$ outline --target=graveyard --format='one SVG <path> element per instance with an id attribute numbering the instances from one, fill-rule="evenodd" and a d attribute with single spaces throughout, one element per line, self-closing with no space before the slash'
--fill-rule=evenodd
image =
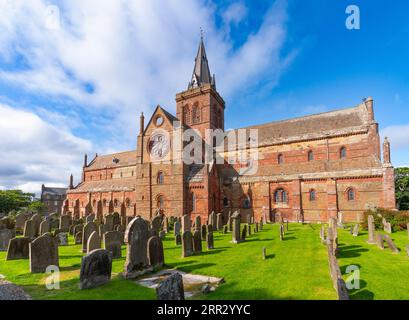
<path id="1" fill-rule="evenodd" d="M 112 259 L 112 275 L 105 283 L 80 289 L 81 258 L 90 254 L 84 251 L 81 243 L 75 244 L 74 236 L 68 235 L 68 245 L 58 245 L 60 276 L 60 289 L 48 290 L 45 285 L 49 274 L 42 272 L 30 273 L 30 259 L 5 260 L 8 252 L 0 252 L 0 273 L 6 280 L 18 285 L 34 299 L 82 300 L 103 299 L 150 299 L 157 299 L 155 290 L 139 285 L 137 280 L 162 269 L 175 269 L 189 274 L 216 277 L 224 279 L 213 291 L 205 292 L 200 291 L 188 299 L 235 300 L 247 299 L 310 300 L 332 300 L 339 299 L 332 283 L 328 263 L 327 245 L 320 240 L 321 224 L 281 223 L 265 224 L 261 231 L 255 224 L 240 224 L 241 239 L 235 243 L 233 232 L 225 232 L 221 230 L 213 230 L 213 248 L 208 249 L 206 241 L 201 239 L 202 250 L 182 257 L 182 245 L 175 243 L 175 236 L 171 229 L 162 239 L 164 258 L 164 265 L 156 265 L 147 274 L 127 279 L 123 275 L 127 249 L 124 243 L 121 247 L 121 253 Z M 377 244 L 368 244 L 368 232 L 361 230 L 357 236 L 352 236 L 349 224 L 337 229 L 338 245 L 336 258 L 344 280 L 347 281 L 346 267 L 350 265 L 358 265 L 360 272 L 360 288 L 348 290 L 349 299 L 409 299 L 408 284 L 409 259 L 405 248 L 409 242 L 407 230 L 391 233 L 391 238 L 400 252 L 394 253 L 386 246 L 382 251 Z M 245 241 L 243 237 L 243 228 L 246 228 Z M 377 230 L 381 235 L 386 232 Z"/>

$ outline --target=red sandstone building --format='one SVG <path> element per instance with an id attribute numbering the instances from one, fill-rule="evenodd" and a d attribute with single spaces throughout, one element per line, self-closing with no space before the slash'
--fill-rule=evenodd
<path id="1" fill-rule="evenodd" d="M 192 78 L 187 90 L 176 95 L 176 117 L 158 105 L 146 126 L 142 114 L 136 150 L 94 157 L 89 163 L 85 155 L 82 180 L 75 188 L 71 180 L 62 211 L 78 217 L 94 213 L 99 218 L 116 211 L 123 216 L 140 215 L 148 220 L 161 208 L 166 216 L 200 215 L 205 222 L 212 211 L 227 214 L 239 209 L 243 217 L 249 216 L 259 220 L 263 215 L 268 220 L 274 220 L 278 214 L 292 221 L 328 221 L 328 217 L 337 217 L 344 221 L 359 221 L 364 211 L 373 207 L 395 208 L 394 170 L 390 160 L 390 145 L 386 138 L 383 143 L 383 157 L 381 153 L 379 130 L 374 115 L 373 98 L 368 98 L 355 107 L 288 120 L 272 122 L 244 129 L 249 132 L 252 128 L 258 131 L 257 159 L 245 165 L 257 168 L 255 174 L 242 174 L 243 163 L 230 163 L 228 157 L 238 150 L 217 152 L 225 161 L 219 165 L 214 162 L 188 164 L 181 160 L 181 149 L 187 144 L 180 138 L 187 129 L 193 128 L 204 137 L 206 129 L 218 129 L 224 132 L 225 102 L 216 89 L 215 78 L 210 72 L 203 42 L 201 41 L 196 59 Z M 243 148 L 247 153 L 252 147 L 247 145 Z M 227 132 L 234 135 L 238 129 Z M 179 125 L 174 126 L 174 121 L 179 121 Z"/>

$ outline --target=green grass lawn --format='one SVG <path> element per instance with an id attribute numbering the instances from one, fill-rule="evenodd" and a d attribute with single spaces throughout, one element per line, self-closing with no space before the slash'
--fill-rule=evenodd
<path id="1" fill-rule="evenodd" d="M 390 235 L 395 244 L 401 251 L 397 254 L 393 253 L 386 245 L 384 250 L 379 249 L 376 244 L 367 244 L 368 236 L 367 231 L 361 231 L 359 237 L 353 237 L 347 230 L 339 230 L 338 234 L 339 240 L 340 252 L 338 259 L 342 273 L 345 274 L 346 267 L 349 265 L 355 265 L 359 267 L 360 273 L 360 289 L 349 291 L 350 299 L 403 300 L 409 300 L 409 259 L 406 252 L 406 247 L 409 243 L 407 231 L 397 232 Z M 345 281 L 349 275 L 344 275 Z"/>
<path id="2" fill-rule="evenodd" d="M 249 237 L 246 242 L 235 244 L 230 243 L 231 234 L 214 233 L 215 249 L 208 251 L 203 241 L 203 254 L 181 259 L 181 246 L 175 246 L 173 234 L 169 233 L 164 241 L 166 266 L 187 272 L 224 278 L 225 282 L 215 292 L 195 297 L 199 299 L 337 299 L 330 279 L 325 246 L 321 244 L 319 237 L 320 225 L 308 225 L 290 224 L 290 230 L 286 233 L 284 242 L 279 240 L 278 225 L 268 225 L 260 232 Z M 0 252 L 0 274 L 6 275 L 6 279 L 22 286 L 35 299 L 156 299 L 154 290 L 143 287 L 131 280 L 122 280 L 121 275 L 125 258 L 113 260 L 112 283 L 96 288 L 87 290 L 78 290 L 79 272 L 82 254 L 80 245 L 71 245 L 59 248 L 61 273 L 60 290 L 47 290 L 45 286 L 45 274 L 30 274 L 28 260 L 5 261 L 5 252 Z M 343 273 L 347 265 L 352 264 L 361 266 L 362 285 L 360 290 L 353 291 L 351 297 L 355 299 L 409 299 L 408 287 L 409 280 L 406 276 L 409 270 L 409 262 L 405 252 L 393 254 L 386 249 L 382 251 L 375 246 L 366 244 L 366 234 L 353 239 L 349 232 L 339 230 L 341 252 L 339 260 Z M 393 239 L 402 250 L 408 241 L 406 232 L 393 234 Z M 267 247 L 267 260 L 262 259 L 262 247 Z M 125 255 L 125 246 L 123 246 L 123 258 Z M 69 241 L 73 243 L 72 236 Z"/>

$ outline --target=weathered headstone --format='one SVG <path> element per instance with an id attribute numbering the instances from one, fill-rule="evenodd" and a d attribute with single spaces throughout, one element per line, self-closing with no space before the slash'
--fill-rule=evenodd
<path id="1" fill-rule="evenodd" d="M 163 231 L 166 233 L 170 232 L 169 231 L 169 221 L 168 217 L 164 217 L 162 224 L 163 224 Z"/>
<path id="2" fill-rule="evenodd" d="M 102 248 L 101 247 L 101 237 L 100 237 L 98 232 L 96 231 L 94 231 L 90 236 L 88 239 L 87 244 L 87 253 L 89 253 L 94 250 Z"/>
<path id="3" fill-rule="evenodd" d="M 36 236 L 35 223 L 32 219 L 25 221 L 24 232 L 24 237 L 31 238 L 29 239 L 34 239 Z"/>
<path id="4" fill-rule="evenodd" d="M 201 234 L 202 240 L 206 240 L 207 231 L 207 227 L 204 223 L 201 227 Z"/>
<path id="5" fill-rule="evenodd" d="M 352 236 L 353 235 L 355 237 L 359 235 L 359 224 L 355 224 L 353 228 Z"/>
<path id="6" fill-rule="evenodd" d="M 211 233 L 207 233 L 206 237 L 207 249 L 214 249 L 214 241 L 213 232 L 209 232 Z"/>
<path id="7" fill-rule="evenodd" d="M 114 229 L 114 218 L 113 214 L 107 214 L 104 219 L 105 231 L 113 231 Z"/>
<path id="8" fill-rule="evenodd" d="M 232 216 L 231 215 L 233 229 L 232 232 L 232 242 L 234 243 L 238 243 L 241 241 L 240 236 L 240 227 L 241 217 L 239 212 L 237 211 L 235 212 L 234 212 Z"/>
<path id="9" fill-rule="evenodd" d="M 29 245 L 30 273 L 44 273 L 48 266 L 59 266 L 58 247 L 57 239 L 50 234 L 52 233 L 45 233 L 32 241 Z"/>
<path id="10" fill-rule="evenodd" d="M 24 230 L 25 222 L 25 221 L 29 220 L 31 215 L 27 213 L 23 212 L 17 215 L 15 219 L 15 228 L 20 231 Z"/>
<path id="11" fill-rule="evenodd" d="M 376 238 L 376 243 L 379 248 L 383 250 L 384 248 L 384 240 L 382 234 L 378 233 L 377 232 L 375 236 Z"/>
<path id="12" fill-rule="evenodd" d="M 174 224 L 174 235 L 180 234 L 181 230 L 181 224 L 179 220 L 176 220 Z"/>
<path id="13" fill-rule="evenodd" d="M 193 253 L 193 238 L 191 233 L 188 229 L 188 231 L 183 232 L 182 237 L 182 257 L 187 257 L 192 255 Z"/>
<path id="14" fill-rule="evenodd" d="M 42 219 L 40 215 L 39 214 L 35 214 L 29 219 L 33 221 L 33 225 L 35 237 L 37 237 L 39 235 L 39 231 L 40 225 L 42 221 Z"/>
<path id="15" fill-rule="evenodd" d="M 8 248 L 9 243 L 11 239 L 15 237 L 15 231 L 11 229 L 1 229 L 0 232 L 0 251 L 6 251 Z"/>
<path id="16" fill-rule="evenodd" d="M 228 225 L 224 225 L 223 228 L 223 234 L 227 234 L 228 232 Z"/>
<path id="17" fill-rule="evenodd" d="M 126 260 L 124 267 L 124 274 L 125 278 L 133 278 L 140 275 L 144 273 L 148 270 L 147 247 L 147 243 L 150 236 L 149 227 L 148 223 L 145 220 L 138 216 L 133 219 L 128 225 L 125 234 L 125 242 L 127 243 Z"/>
<path id="18" fill-rule="evenodd" d="M 39 234 L 42 235 L 51 231 L 50 229 L 50 225 L 48 221 L 46 220 L 45 220 L 41 222 L 40 227 Z"/>
<path id="19" fill-rule="evenodd" d="M 176 233 L 175 240 L 175 244 L 177 245 L 181 245 L 182 241 L 181 238 L 182 238 L 180 234 L 181 233 L 177 234 Z"/>
<path id="20" fill-rule="evenodd" d="M 79 224 L 74 225 L 73 229 L 73 233 L 74 237 L 80 230 L 82 233 L 83 229 L 83 224 L 79 223 Z"/>
<path id="21" fill-rule="evenodd" d="M 75 233 L 74 238 L 75 244 L 80 244 L 82 243 L 82 239 L 83 235 L 82 236 L 82 231 L 79 231 Z"/>
<path id="22" fill-rule="evenodd" d="M 156 289 L 157 299 L 158 300 L 184 300 L 184 293 L 183 280 L 182 276 L 178 273 L 174 273 L 159 284 Z"/>
<path id="23" fill-rule="evenodd" d="M 153 236 L 148 239 L 147 247 L 148 253 L 148 264 L 153 267 L 162 267 L 164 264 L 164 251 L 162 242 L 159 237 L 155 236 Z"/>
<path id="24" fill-rule="evenodd" d="M 283 240 L 284 234 L 284 228 L 283 224 L 280 223 L 279 228 L 279 232 L 280 240 Z"/>
<path id="25" fill-rule="evenodd" d="M 212 225 L 214 228 L 215 230 L 216 228 L 216 215 L 214 211 L 213 210 L 209 216 L 208 224 Z"/>
<path id="26" fill-rule="evenodd" d="M 120 258 L 121 258 L 122 254 L 121 247 L 123 239 L 122 235 L 120 232 L 116 231 L 111 231 L 104 233 L 103 237 L 104 247 L 104 248 L 112 253 L 112 255 L 113 259 Z"/>
<path id="27" fill-rule="evenodd" d="M 248 236 L 252 235 L 251 234 L 251 226 L 249 223 L 247 226 Z"/>
<path id="28" fill-rule="evenodd" d="M 63 230 L 65 232 L 69 232 L 70 220 L 70 216 L 66 215 L 62 215 L 60 218 L 59 225 L 59 229 Z"/>
<path id="29" fill-rule="evenodd" d="M 68 233 L 64 232 L 61 232 L 59 233 L 55 236 L 57 240 L 58 245 L 61 246 L 67 246 L 69 244 L 68 239 Z"/>
<path id="30" fill-rule="evenodd" d="M 389 235 L 384 235 L 383 237 L 387 244 L 389 249 L 394 253 L 399 253 L 399 250 L 398 249 Z"/>
<path id="31" fill-rule="evenodd" d="M 29 244 L 31 241 L 31 239 L 26 237 L 22 237 L 18 238 L 14 238 L 9 241 L 9 244 L 6 259 L 7 260 L 28 259 L 29 257 Z"/>
<path id="32" fill-rule="evenodd" d="M 200 253 L 202 252 L 202 248 L 201 235 L 199 230 L 195 230 L 193 234 L 193 250 L 195 254 Z"/>
<path id="33" fill-rule="evenodd" d="M 368 241 L 366 241 L 370 244 L 372 244 L 376 243 L 375 236 L 375 228 L 374 219 L 372 215 L 368 215 Z"/>
<path id="34" fill-rule="evenodd" d="M 392 233 L 392 229 L 391 224 L 390 222 L 386 222 L 384 226 L 384 230 L 385 232 L 390 234 Z"/>
<path id="35" fill-rule="evenodd" d="M 85 219 L 85 223 L 94 222 L 95 218 L 95 214 L 90 214 L 88 215 L 87 215 Z"/>
<path id="36" fill-rule="evenodd" d="M 258 233 L 259 231 L 259 224 L 257 221 L 255 224 L 255 233 Z"/>
<path id="37" fill-rule="evenodd" d="M 246 240 L 247 232 L 247 224 L 245 224 L 241 233 L 241 236 L 240 241 L 244 241 Z"/>
<path id="38" fill-rule="evenodd" d="M 89 222 L 84 225 L 82 235 L 83 236 L 82 243 L 82 250 L 84 253 L 87 252 L 87 243 L 90 236 L 93 232 L 98 230 L 97 225 L 93 222 Z"/>
<path id="39" fill-rule="evenodd" d="M 223 223 L 223 217 L 222 213 L 218 213 L 216 216 L 216 230 L 220 231 L 221 229 L 222 231 Z"/>
<path id="40" fill-rule="evenodd" d="M 107 232 L 110 232 L 105 228 L 107 227 L 103 224 L 100 224 L 98 227 L 98 231 L 99 235 L 101 238 L 102 239 L 104 234 Z"/>
<path id="41" fill-rule="evenodd" d="M 111 278 L 112 264 L 112 254 L 108 250 L 102 249 L 97 249 L 92 251 L 82 258 L 81 264 L 80 279 L 80 289 L 87 289 L 96 287 L 105 284 L 109 282 Z"/>
<path id="42" fill-rule="evenodd" d="M 262 259 L 265 260 L 266 258 L 266 247 L 263 247 L 262 252 Z"/>
<path id="43" fill-rule="evenodd" d="M 121 223 L 121 218 L 118 212 L 115 212 L 112 214 L 113 218 L 113 224 L 115 230 L 115 226 L 122 224 Z"/>

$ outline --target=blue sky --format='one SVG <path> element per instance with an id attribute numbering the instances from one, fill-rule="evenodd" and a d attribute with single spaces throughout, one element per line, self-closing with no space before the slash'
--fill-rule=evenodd
<path id="1" fill-rule="evenodd" d="M 408 1 L 389 2 L 380 0 L 352 1 L 335 0 L 223 1 L 130 1 L 107 0 L 100 2 L 90 0 L 52 1 L 34 0 L 29 2 L 8 0 L 0 2 L 0 150 L 0 188 L 20 187 L 28 191 L 38 191 L 42 182 L 52 185 L 65 185 L 71 172 L 79 179 L 83 154 L 105 153 L 134 149 L 139 115 L 142 111 L 149 116 L 158 103 L 174 113 L 175 109 L 174 94 L 185 89 L 190 78 L 200 34 L 199 27 L 204 28 L 206 48 L 211 70 L 216 76 L 218 89 L 226 101 L 226 128 L 233 128 L 353 106 L 369 95 L 374 98 L 376 119 L 380 123 L 381 135 L 389 135 L 392 145 L 392 161 L 397 166 L 409 165 L 409 23 L 406 16 L 409 9 Z M 352 3 L 360 8 L 360 30 L 349 30 L 345 27 L 346 7 Z"/>

